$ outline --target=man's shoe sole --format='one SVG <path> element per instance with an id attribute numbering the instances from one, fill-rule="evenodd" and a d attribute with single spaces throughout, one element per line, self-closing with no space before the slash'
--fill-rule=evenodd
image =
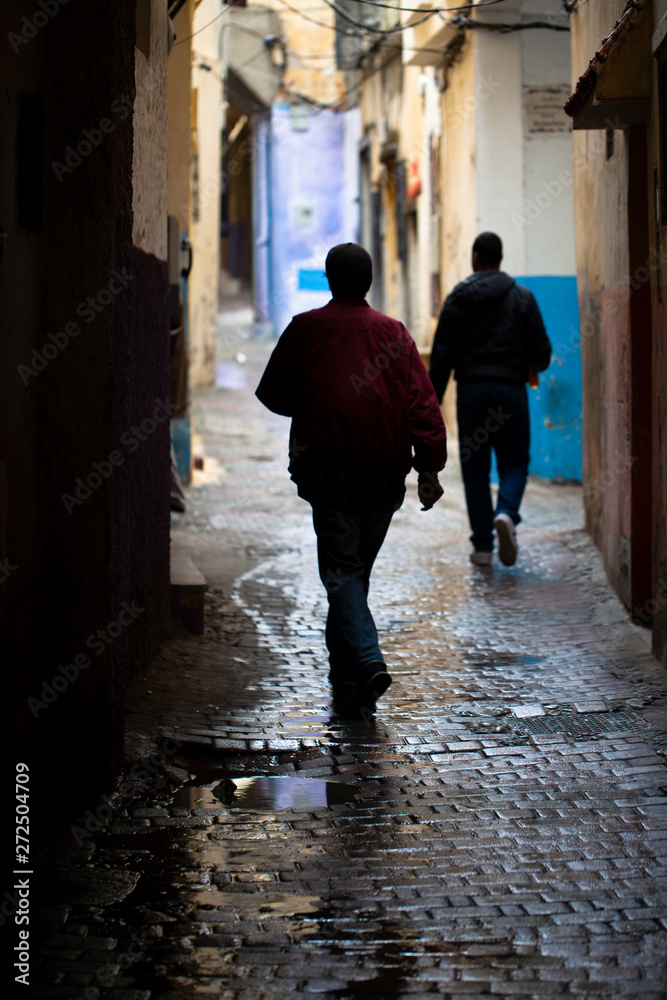
<path id="1" fill-rule="evenodd" d="M 392 679 L 389 673 L 383 670 L 376 673 L 366 682 L 360 694 L 360 706 L 373 709 L 377 701 L 386 691 L 392 683 Z"/>
<path id="2" fill-rule="evenodd" d="M 506 515 L 497 517 L 494 521 L 494 525 L 498 538 L 499 549 L 498 554 L 501 562 L 506 566 L 511 566 L 515 564 L 518 552 L 518 548 L 515 537 L 513 524 L 510 517 Z"/>

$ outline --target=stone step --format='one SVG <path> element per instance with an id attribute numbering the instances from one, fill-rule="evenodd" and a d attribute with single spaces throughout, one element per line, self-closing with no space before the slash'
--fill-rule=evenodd
<path id="1" fill-rule="evenodd" d="M 170 562 L 171 597 L 172 607 L 172 618 L 178 618 L 187 629 L 195 633 L 202 634 L 204 630 L 204 603 L 207 586 L 206 580 L 188 556 L 183 553 L 172 551 Z"/>

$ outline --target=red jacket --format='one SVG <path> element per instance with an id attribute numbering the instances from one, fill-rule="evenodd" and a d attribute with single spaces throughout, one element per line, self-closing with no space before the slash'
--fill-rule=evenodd
<path id="1" fill-rule="evenodd" d="M 292 417 L 289 470 L 293 475 L 309 463 L 328 463 L 392 470 L 406 475 L 412 466 L 419 472 L 438 472 L 444 468 L 447 456 L 445 427 L 433 387 L 415 345 L 403 324 L 371 309 L 364 300 L 351 302 L 333 299 L 324 307 L 295 316 L 277 343 L 255 394 L 273 412 Z"/>

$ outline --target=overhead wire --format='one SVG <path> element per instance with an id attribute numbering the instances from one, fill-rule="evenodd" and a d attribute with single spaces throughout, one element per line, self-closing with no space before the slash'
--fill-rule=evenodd
<path id="1" fill-rule="evenodd" d="M 450 7 L 441 7 L 425 8 L 424 6 L 418 7 L 406 7 L 400 4 L 395 4 L 385 3 L 380 0 L 356 0 L 356 2 L 378 7 L 386 8 L 400 12 L 431 13 L 444 13 L 494 5 L 499 3 L 506 2 L 506 0 L 482 0 L 482 2 L 476 3 L 469 2 L 460 6 Z"/>
<path id="2" fill-rule="evenodd" d="M 408 8 L 376 0 L 357 0 L 357 2 L 398 11 L 424 13 L 424 17 L 408 25 L 399 25 L 389 29 L 373 28 L 351 17 L 332 0 L 323 0 L 332 10 L 350 22 L 355 27 L 369 34 L 382 35 L 392 35 L 423 23 L 435 14 L 466 10 L 473 8 L 496 5 L 507 0 L 482 0 L 478 3 L 468 3 L 451 7 L 415 8 Z M 352 33 L 351 29 L 343 29 L 334 24 L 321 21 L 294 6 L 287 0 L 279 0 L 285 7 L 295 14 L 317 25 L 349 37 Z M 226 8 L 215 17 L 190 35 L 174 43 L 176 45 L 182 44 L 199 34 L 226 14 L 230 8 Z M 370 77 L 394 60 L 395 54 L 389 60 L 372 70 L 357 83 L 347 88 L 347 93 L 356 91 Z M 330 58 L 325 54 L 306 54 L 287 49 L 288 53 L 297 59 L 313 59 Z M 229 25 L 247 33 L 263 39 L 265 34 L 230 20 Z M 438 53 L 443 50 L 421 46 L 414 47 L 408 46 L 405 51 L 425 51 Z M 338 105 L 339 101 L 333 101 L 328 104 L 319 106 L 321 110 Z"/>
<path id="3" fill-rule="evenodd" d="M 402 10 L 424 13 L 423 17 L 409 24 L 397 25 L 389 29 L 374 28 L 352 17 L 332 0 L 324 0 L 324 2 L 342 17 L 355 26 L 371 33 L 383 35 L 388 35 L 400 32 L 419 26 L 435 14 L 464 10 L 506 2 L 506 0 L 485 0 L 477 4 L 469 3 L 456 7 L 434 8 L 425 10 L 424 8 L 404 8 L 383 3 L 378 0 L 357 0 L 357 2 L 365 2 L 380 7 L 387 7 L 398 12 Z"/>
<path id="4" fill-rule="evenodd" d="M 328 5 L 355 26 L 370 33 L 381 34 L 392 34 L 417 26 L 427 20 L 433 15 L 494 5 L 506 2 L 506 0 L 482 0 L 478 3 L 468 3 L 451 7 L 415 8 L 408 8 L 382 2 L 382 0 L 356 0 L 358 2 L 394 10 L 418 13 L 424 13 L 424 17 L 408 25 L 402 25 L 387 29 L 376 29 L 352 18 L 331 0 L 324 0 Z M 314 18 L 304 11 L 293 6 L 285 0 L 280 0 L 286 7 L 299 16 L 319 26 L 347 35 L 349 31 Z M 206 24 L 188 36 L 175 42 L 174 46 L 182 44 L 199 34 L 226 14 L 231 8 L 227 7 Z M 246 10 L 252 11 L 252 7 Z"/>

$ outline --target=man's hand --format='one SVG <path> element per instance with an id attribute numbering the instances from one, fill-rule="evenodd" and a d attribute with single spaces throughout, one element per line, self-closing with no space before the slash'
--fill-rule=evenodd
<path id="1" fill-rule="evenodd" d="M 423 505 L 421 509 L 423 511 L 431 509 L 434 505 L 443 495 L 444 491 L 439 482 L 437 473 L 420 473 L 418 477 L 418 495 L 420 500 Z"/>

